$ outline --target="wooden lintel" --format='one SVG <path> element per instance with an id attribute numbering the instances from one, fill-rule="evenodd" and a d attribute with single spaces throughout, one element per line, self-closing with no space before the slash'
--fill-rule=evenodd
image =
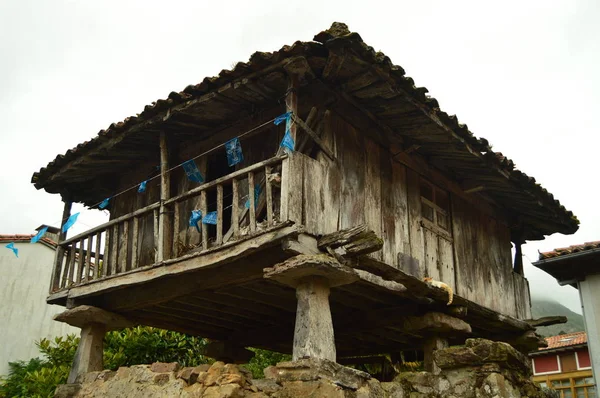
<path id="1" fill-rule="evenodd" d="M 333 153 L 321 139 L 318 134 L 311 129 L 301 118 L 294 114 L 293 119 L 314 141 L 324 153 L 328 156 L 330 160 L 334 161 L 337 159 Z"/>
<path id="2" fill-rule="evenodd" d="M 350 258 L 365 254 L 371 253 L 380 250 L 383 246 L 383 240 L 376 235 L 374 231 L 370 230 L 364 223 L 355 227 L 338 231 L 324 236 L 318 240 L 318 248 L 324 250 L 328 248 L 335 250 L 341 248 L 341 255 Z"/>

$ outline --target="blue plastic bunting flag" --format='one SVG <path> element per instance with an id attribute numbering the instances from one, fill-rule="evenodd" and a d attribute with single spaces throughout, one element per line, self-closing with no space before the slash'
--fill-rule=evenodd
<path id="1" fill-rule="evenodd" d="M 257 205 L 260 195 L 261 191 L 261 188 L 259 184 L 257 184 L 255 185 L 254 194 L 254 198 L 255 206 Z M 248 198 L 245 204 L 245 208 L 249 209 L 250 207 L 250 201 Z"/>
<path id="2" fill-rule="evenodd" d="M 47 231 L 48 229 L 47 225 L 46 227 L 43 228 L 39 230 L 39 232 L 31 239 L 30 243 L 35 243 L 39 241 Z"/>
<path id="3" fill-rule="evenodd" d="M 143 181 L 139 186 L 138 191 L 138 193 L 144 193 L 146 189 L 147 181 Z"/>
<path id="4" fill-rule="evenodd" d="M 79 212 L 70 216 L 63 226 L 62 228 L 62 232 L 64 233 L 73 226 L 77 219 L 80 213 Z"/>
<path id="5" fill-rule="evenodd" d="M 195 227 L 200 233 L 200 229 L 198 224 L 202 219 L 202 214 L 201 210 L 192 210 L 191 216 L 189 220 L 189 226 L 191 227 Z"/>
<path id="6" fill-rule="evenodd" d="M 209 224 L 216 225 L 217 223 L 217 212 L 215 211 L 205 214 L 207 215 L 203 217 L 202 222 L 204 224 Z"/>
<path id="7" fill-rule="evenodd" d="M 290 129 L 286 129 L 286 131 L 282 141 L 280 145 L 283 148 L 293 152 L 295 147 L 295 143 L 293 139 L 289 130 Z"/>
<path id="8" fill-rule="evenodd" d="M 228 161 L 229 168 L 239 163 L 243 162 L 243 155 L 241 145 L 239 139 L 237 137 L 225 143 L 225 147 Z"/>
<path id="9" fill-rule="evenodd" d="M 99 204 L 98 208 L 102 210 L 106 208 L 109 204 L 110 200 L 110 198 L 106 198 Z"/>
<path id="10" fill-rule="evenodd" d="M 286 123 L 286 127 L 285 134 L 281 143 L 280 146 L 293 152 L 295 147 L 295 143 L 290 133 L 291 123 L 292 112 L 288 112 L 275 118 L 274 123 L 276 125 L 280 125 L 284 120 Z"/>
<path id="11" fill-rule="evenodd" d="M 18 247 L 17 249 L 14 245 L 14 242 L 11 242 L 5 246 L 7 248 L 13 251 L 13 252 L 18 259 Z"/>
<path id="12" fill-rule="evenodd" d="M 184 169 L 189 180 L 198 183 L 203 183 L 204 179 L 199 170 L 196 164 L 193 159 L 189 160 L 182 164 L 182 166 Z"/>
<path id="13" fill-rule="evenodd" d="M 274 119 L 274 124 L 277 125 L 281 124 L 283 121 L 287 121 L 286 122 L 291 119 L 292 112 L 288 112 L 278 116 Z"/>

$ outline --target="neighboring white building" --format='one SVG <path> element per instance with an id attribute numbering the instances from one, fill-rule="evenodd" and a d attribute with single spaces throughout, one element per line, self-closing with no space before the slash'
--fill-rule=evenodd
<path id="1" fill-rule="evenodd" d="M 8 362 L 28 359 L 41 356 L 34 342 L 43 338 L 52 338 L 73 333 L 79 334 L 80 330 L 69 326 L 64 323 L 53 321 L 53 315 L 63 311 L 64 307 L 46 304 L 56 248 L 55 235 L 59 230 L 50 227 L 44 238 L 32 245 L 29 240 L 35 235 L 0 235 L 0 375 L 5 375 L 9 372 Z M 18 259 L 12 251 L 4 246 L 13 241 L 18 251 Z"/>

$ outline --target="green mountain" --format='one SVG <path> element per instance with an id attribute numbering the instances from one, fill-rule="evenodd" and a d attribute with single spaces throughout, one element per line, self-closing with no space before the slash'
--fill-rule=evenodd
<path id="1" fill-rule="evenodd" d="M 547 300 L 533 298 L 531 299 L 532 311 L 532 317 L 535 319 L 547 316 L 566 316 L 568 320 L 568 323 L 536 328 L 538 333 L 545 337 L 557 335 L 563 333 L 568 333 L 581 331 L 585 331 L 583 316 L 572 311 L 559 303 Z"/>

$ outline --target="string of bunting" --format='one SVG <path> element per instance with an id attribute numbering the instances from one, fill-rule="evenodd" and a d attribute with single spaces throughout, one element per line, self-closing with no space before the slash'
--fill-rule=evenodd
<path id="1" fill-rule="evenodd" d="M 271 123 L 279 125 L 285 121 L 286 125 L 285 133 L 280 145 L 286 153 L 290 154 L 294 151 L 295 143 L 291 134 L 292 116 L 292 112 L 287 112 L 253 128 L 222 144 L 216 146 L 192 158 L 170 168 L 164 173 L 169 173 L 179 167 L 183 168 L 188 179 L 193 182 L 201 184 L 206 181 L 195 162 L 196 159 L 206 155 L 224 146 L 226 153 L 229 168 L 245 161 L 240 140 L 243 137 Z M 119 192 L 89 207 L 92 208 L 97 206 L 101 211 L 108 208 L 112 199 L 129 191 L 136 188 L 138 193 L 145 193 L 148 182 L 161 176 L 159 173 L 141 182 Z M 201 210 L 193 210 L 189 222 L 189 227 L 195 227 L 200 231 L 198 224 L 200 221 L 205 224 L 216 224 L 217 220 L 217 212 L 210 212 L 203 216 Z M 75 224 L 80 213 L 79 212 L 70 216 L 63 224 L 61 229 L 64 234 L 68 230 Z M 31 239 L 30 243 L 37 243 L 45 234 L 48 228 L 44 227 Z M 255 202 L 258 201 L 261 191 L 260 183 L 255 186 Z M 5 246 L 12 250 L 18 258 L 18 250 L 14 245 L 14 241 Z M 250 200 L 248 199 L 245 204 L 246 209 L 250 207 Z"/>

